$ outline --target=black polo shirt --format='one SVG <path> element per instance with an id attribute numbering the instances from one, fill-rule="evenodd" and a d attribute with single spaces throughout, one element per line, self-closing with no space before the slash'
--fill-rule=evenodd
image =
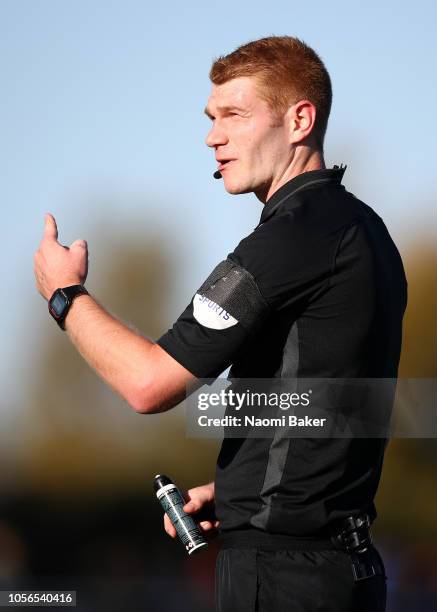
<path id="1" fill-rule="evenodd" d="M 258 226 L 216 267 L 171 329 L 157 343 L 198 378 L 216 377 L 231 364 L 230 378 L 351 378 L 396 378 L 401 346 L 402 320 L 406 304 L 406 281 L 400 256 L 382 220 L 372 209 L 346 190 L 341 183 L 345 168 L 334 167 L 300 174 L 281 187 L 265 204 Z M 216 509 L 223 530 L 253 529 L 294 536 L 318 535 L 335 520 L 364 510 L 376 516 L 373 502 L 381 472 L 386 440 L 361 438 L 343 439 L 283 438 L 279 440 L 253 438 L 239 439 L 224 438 L 218 459 L 216 477 Z"/>

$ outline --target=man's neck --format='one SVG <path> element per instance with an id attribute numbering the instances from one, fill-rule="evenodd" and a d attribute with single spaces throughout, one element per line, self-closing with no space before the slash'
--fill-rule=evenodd
<path id="1" fill-rule="evenodd" d="M 290 163 L 282 173 L 272 182 L 268 188 L 255 192 L 256 197 L 264 204 L 268 201 L 277 190 L 296 176 L 303 173 L 314 170 L 322 169 L 326 169 L 322 151 L 313 149 L 309 147 L 302 146 L 297 149 Z"/>

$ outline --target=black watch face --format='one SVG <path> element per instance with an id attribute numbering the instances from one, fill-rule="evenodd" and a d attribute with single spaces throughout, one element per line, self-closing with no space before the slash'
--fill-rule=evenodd
<path id="1" fill-rule="evenodd" d="M 61 316 L 64 310 L 67 303 L 67 301 L 65 297 L 62 293 L 58 292 L 56 292 L 50 303 L 51 308 L 54 312 L 57 317 Z"/>

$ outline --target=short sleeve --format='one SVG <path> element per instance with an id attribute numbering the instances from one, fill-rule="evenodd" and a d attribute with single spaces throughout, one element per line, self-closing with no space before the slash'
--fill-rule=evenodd
<path id="1" fill-rule="evenodd" d="M 190 303 L 171 329 L 158 340 L 159 345 L 196 376 L 202 378 L 216 377 L 231 364 L 250 335 L 256 334 L 269 316 L 284 309 L 288 309 L 290 319 L 298 317 L 304 303 L 326 284 L 330 271 L 336 234 L 318 226 L 313 231 L 314 236 L 302 230 L 302 225 L 293 213 L 285 213 L 258 226 L 250 235 L 243 239 L 232 253 L 217 266 L 198 290 Z"/>
<path id="2" fill-rule="evenodd" d="M 239 263 L 234 261 L 231 254 L 216 267 L 197 291 L 190 303 L 172 327 L 156 342 L 169 354 L 198 378 L 215 378 L 231 364 L 234 357 L 248 338 L 259 329 L 269 312 L 269 306 L 260 291 L 252 275 Z"/>

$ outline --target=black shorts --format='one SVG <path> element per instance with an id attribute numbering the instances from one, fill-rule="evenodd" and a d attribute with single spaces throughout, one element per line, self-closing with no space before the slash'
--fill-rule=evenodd
<path id="1" fill-rule="evenodd" d="M 234 548 L 224 548 L 218 554 L 216 568 L 216 612 L 384 612 L 386 608 L 386 575 L 374 576 L 354 583 L 349 554 L 336 550 L 314 551 L 277 550 L 269 551 L 253 548 L 246 549 Z M 381 558 L 374 546 L 371 554 L 377 556 L 383 565 Z"/>

